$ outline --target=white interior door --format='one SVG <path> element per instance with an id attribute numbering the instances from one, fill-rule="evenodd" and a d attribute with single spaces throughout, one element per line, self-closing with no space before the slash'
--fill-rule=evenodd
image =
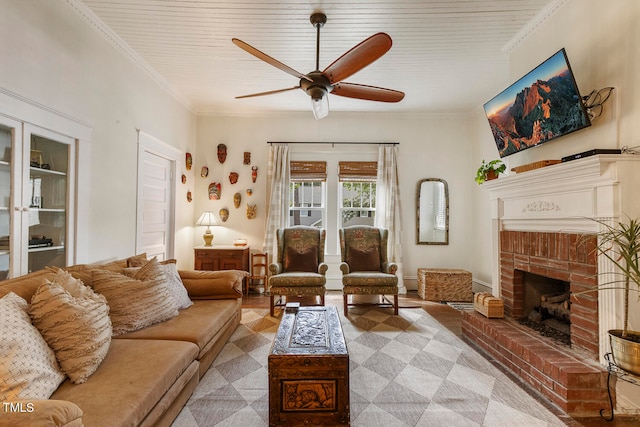
<path id="1" fill-rule="evenodd" d="M 159 261 L 174 258 L 175 212 L 175 171 L 176 161 L 173 155 L 165 153 L 167 146 L 141 131 L 139 135 L 138 194 L 138 225 L 136 253 L 146 253 L 149 258 L 156 257 Z"/>

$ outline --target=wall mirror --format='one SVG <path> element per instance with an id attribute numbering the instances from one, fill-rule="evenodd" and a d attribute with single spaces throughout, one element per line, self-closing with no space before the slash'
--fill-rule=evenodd
<path id="1" fill-rule="evenodd" d="M 427 178 L 419 181 L 417 185 L 416 198 L 416 244 L 447 245 L 449 240 L 449 203 L 448 186 L 446 181 L 442 179 L 432 178 Z"/>

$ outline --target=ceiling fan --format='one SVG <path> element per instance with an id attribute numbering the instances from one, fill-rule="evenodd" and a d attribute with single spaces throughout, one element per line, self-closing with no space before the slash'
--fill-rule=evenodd
<path id="1" fill-rule="evenodd" d="M 316 67 L 315 71 L 303 74 L 293 69 L 237 38 L 233 38 L 232 42 L 245 51 L 273 66 L 291 75 L 300 79 L 299 84 L 293 87 L 235 97 L 237 99 L 267 95 L 298 89 L 302 89 L 311 97 L 313 112 L 316 119 L 327 117 L 329 111 L 328 98 L 329 93 L 340 96 L 359 99 L 384 102 L 399 102 L 405 97 L 403 92 L 379 87 L 343 82 L 343 80 L 370 64 L 385 54 L 392 46 L 391 37 L 385 33 L 378 33 L 366 39 L 342 55 L 321 72 L 319 67 L 320 31 L 328 19 L 325 14 L 318 12 L 310 15 L 310 20 L 317 31 L 316 54 Z"/>

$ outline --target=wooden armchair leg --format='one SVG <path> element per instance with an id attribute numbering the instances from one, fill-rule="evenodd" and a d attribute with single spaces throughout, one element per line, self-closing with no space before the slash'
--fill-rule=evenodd
<path id="1" fill-rule="evenodd" d="M 270 316 L 273 317 L 274 317 L 274 296 L 272 293 L 270 296 Z"/>
<path id="2" fill-rule="evenodd" d="M 343 295 L 344 314 L 345 317 L 348 316 L 348 295 L 346 294 Z"/>
<path id="3" fill-rule="evenodd" d="M 320 295 L 321 306 L 325 306 L 325 295 L 323 294 Z"/>
<path id="4" fill-rule="evenodd" d="M 399 314 L 399 299 L 398 294 L 395 294 L 394 297 L 394 314 L 397 315 Z"/>

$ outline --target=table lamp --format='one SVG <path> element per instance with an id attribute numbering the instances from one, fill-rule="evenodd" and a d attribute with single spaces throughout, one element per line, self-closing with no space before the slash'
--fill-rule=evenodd
<path id="1" fill-rule="evenodd" d="M 204 246 L 212 246 L 212 243 L 214 236 L 211 231 L 210 226 L 214 225 L 218 225 L 218 220 L 214 213 L 210 211 L 206 211 L 202 213 L 202 214 L 196 222 L 196 225 L 203 226 L 208 226 L 203 237 L 205 242 Z"/>

